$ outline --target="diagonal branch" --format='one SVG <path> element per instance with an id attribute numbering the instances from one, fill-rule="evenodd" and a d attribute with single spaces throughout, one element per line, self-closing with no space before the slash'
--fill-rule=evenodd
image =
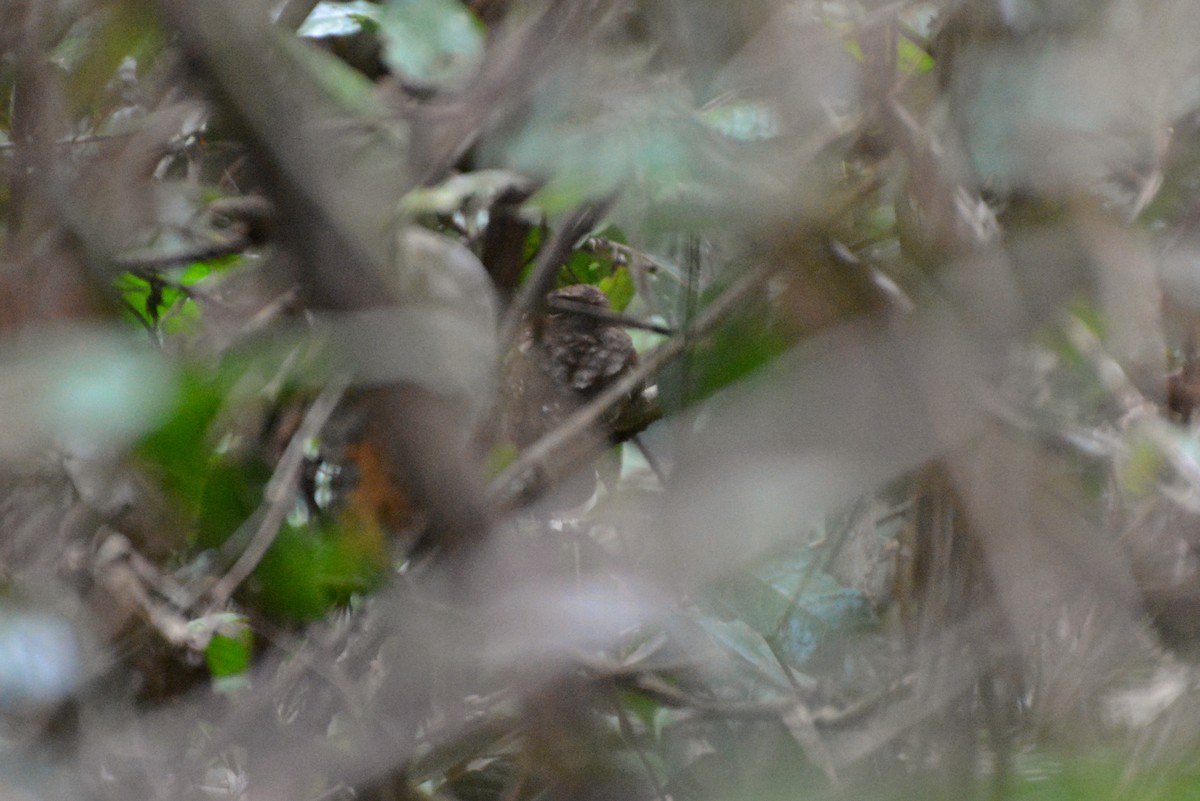
<path id="1" fill-rule="evenodd" d="M 559 270 L 569 257 L 576 243 L 593 228 L 612 206 L 616 196 L 612 195 L 601 200 L 584 204 L 569 215 L 538 256 L 532 272 L 514 299 L 504 319 L 500 332 L 501 352 L 506 352 L 515 341 L 523 319 L 530 312 L 539 308 L 544 298 L 553 288 Z"/>
<path id="2" fill-rule="evenodd" d="M 347 384 L 344 381 L 332 383 L 324 389 L 310 408 L 298 429 L 292 437 L 265 490 L 265 506 L 254 517 L 260 517 L 260 522 L 252 539 L 234 564 L 212 588 L 209 594 L 211 605 L 216 608 L 224 605 L 236 590 L 253 572 L 274 542 L 281 526 L 293 504 L 296 484 L 303 464 L 305 443 L 319 434 L 340 400 Z"/>

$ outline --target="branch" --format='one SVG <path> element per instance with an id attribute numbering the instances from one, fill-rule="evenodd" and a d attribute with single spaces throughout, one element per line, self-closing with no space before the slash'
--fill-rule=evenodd
<path id="1" fill-rule="evenodd" d="M 119 255 L 113 259 L 113 264 L 122 270 L 131 271 L 143 271 L 159 269 L 177 265 L 208 261 L 221 257 L 243 253 L 253 244 L 247 235 L 238 234 L 227 238 L 201 243 L 191 247 L 162 252 L 146 251 L 136 251 Z"/>
<path id="2" fill-rule="evenodd" d="M 305 443 L 318 435 L 341 398 L 346 385 L 344 381 L 330 384 L 321 393 L 308 411 L 300 426 L 291 439 L 265 490 L 265 506 L 255 516 L 261 515 L 261 521 L 251 541 L 228 572 L 214 585 L 209 594 L 212 607 L 222 607 L 237 589 L 252 573 L 273 543 L 294 499 L 294 489 L 303 463 Z"/>
<path id="3" fill-rule="evenodd" d="M 615 194 L 602 200 L 584 204 L 570 214 L 541 251 L 531 274 L 514 298 L 501 327 L 499 340 L 502 352 L 506 352 L 515 342 L 523 320 L 527 314 L 541 307 L 544 298 L 553 288 L 558 271 L 567 260 L 576 243 L 593 228 L 615 202 Z"/>
<path id="4" fill-rule="evenodd" d="M 639 319 L 613 310 L 561 298 L 550 298 L 546 303 L 551 309 L 593 318 L 613 325 L 650 331 L 668 336 L 674 336 L 677 332 L 669 326 Z"/>

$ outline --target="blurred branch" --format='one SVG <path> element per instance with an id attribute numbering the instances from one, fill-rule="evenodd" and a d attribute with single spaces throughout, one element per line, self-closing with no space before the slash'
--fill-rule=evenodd
<path id="1" fill-rule="evenodd" d="M 120 254 L 113 259 L 114 265 L 123 270 L 140 272 L 213 259 L 245 252 L 253 244 L 249 236 L 239 234 L 228 238 L 199 244 L 186 248 L 164 252 L 143 251 Z"/>
<path id="2" fill-rule="evenodd" d="M 181 611 L 187 608 L 183 590 L 164 576 L 139 553 L 125 536 L 104 526 L 97 534 L 104 537 L 96 552 L 91 570 L 96 582 L 117 600 L 117 608 L 134 609 L 171 645 L 203 649 L 203 645 L 193 639 L 189 630 L 187 617 Z M 156 595 L 168 602 L 156 599 Z"/>
<path id="3" fill-rule="evenodd" d="M 168 25 L 174 29 L 195 73 L 212 83 L 213 94 L 247 144 L 277 213 L 277 239 L 295 257 L 302 297 L 315 310 L 338 312 L 377 309 L 394 300 L 393 279 L 413 274 L 397 244 L 396 206 L 412 185 L 408 167 L 413 161 L 406 132 L 381 128 L 375 115 L 387 116 L 387 111 L 370 92 L 356 97 L 371 112 L 351 111 L 316 77 L 321 65 L 308 45 L 272 29 L 259 8 L 218 0 L 198 4 L 182 0 L 157 0 Z M 362 392 L 362 408 L 380 436 L 387 465 L 417 506 L 428 513 L 425 543 L 452 552 L 481 539 L 489 525 L 478 495 L 476 468 L 457 445 L 462 422 L 445 398 L 426 386 L 391 384 Z M 418 305 L 431 299 L 412 295 L 403 300 Z"/>
<path id="4" fill-rule="evenodd" d="M 576 2 L 546 2 L 538 13 L 524 15 L 520 23 L 499 28 L 477 72 L 478 79 L 462 94 L 451 94 L 418 109 L 421 134 L 415 142 L 412 163 L 420 171 L 419 180 L 424 186 L 436 183 L 473 147 L 485 131 L 501 129 L 520 113 L 545 76 L 552 73 L 566 62 L 584 58 L 598 31 L 597 21 L 616 4 L 611 0 L 580 0 Z"/>
<path id="5" fill-rule="evenodd" d="M 110 134 L 100 134 L 82 135 L 59 140 L 53 143 L 54 147 L 65 149 L 93 144 L 99 144 L 129 138 L 135 134 L 134 130 Z M 0 152 L 8 152 L 15 151 L 20 145 L 15 142 L 0 142 Z"/>
<path id="6" fill-rule="evenodd" d="M 319 0 L 285 0 L 278 12 L 274 22 L 280 27 L 292 31 L 297 30 L 318 4 Z"/>
<path id="7" fill-rule="evenodd" d="M 303 463 L 306 443 L 318 435 L 342 397 L 346 384 L 344 380 L 330 383 L 321 393 L 306 414 L 300 426 L 292 437 L 265 490 L 265 507 L 253 516 L 262 518 L 252 539 L 232 567 L 208 592 L 211 607 L 222 607 L 237 589 L 251 574 L 272 545 L 284 520 L 295 502 L 296 485 Z"/>
<path id="8" fill-rule="evenodd" d="M 662 324 L 646 321 L 604 308 L 560 298 L 550 298 L 547 302 L 549 308 L 593 318 L 609 324 L 649 331 L 672 337 L 677 332 L 672 328 Z"/>

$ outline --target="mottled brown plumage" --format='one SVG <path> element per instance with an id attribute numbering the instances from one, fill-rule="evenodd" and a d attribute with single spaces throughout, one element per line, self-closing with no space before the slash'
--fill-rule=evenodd
<path id="1" fill-rule="evenodd" d="M 507 366 L 506 389 L 508 400 L 504 424 L 505 438 L 524 448 L 556 426 L 636 365 L 637 358 L 631 338 L 622 328 L 582 311 L 556 309 L 553 304 L 560 302 L 605 310 L 609 308 L 608 298 L 594 286 L 578 284 L 549 293 L 550 312 L 527 322 Z"/>

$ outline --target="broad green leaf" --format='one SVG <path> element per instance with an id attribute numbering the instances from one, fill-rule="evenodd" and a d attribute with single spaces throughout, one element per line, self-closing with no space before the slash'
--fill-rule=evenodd
<path id="1" fill-rule="evenodd" d="M 266 611 L 286 619 L 303 620 L 319 618 L 335 607 L 345 605 L 354 594 L 367 592 L 379 586 L 385 576 L 388 563 L 386 548 L 378 531 L 366 531 L 354 526 L 325 522 L 302 527 L 287 524 L 283 527 L 252 577 L 256 601 Z"/>
<path id="2" fill-rule="evenodd" d="M 199 508 L 212 458 L 213 444 L 210 439 L 210 428 L 224 400 L 225 382 L 190 369 L 181 375 L 176 403 L 166 419 L 142 438 L 135 452 L 154 469 L 164 489 L 190 508 Z"/>
<path id="3" fill-rule="evenodd" d="M 897 68 L 903 74 L 907 75 L 928 73 L 934 67 L 934 60 L 927 52 L 908 39 L 901 37 L 897 44 Z"/>
<path id="4" fill-rule="evenodd" d="M 485 30 L 479 20 L 458 0 L 389 0 L 380 21 L 384 47 L 384 59 L 390 68 L 408 82 L 426 88 L 460 87 L 474 72 L 482 56 Z"/>
<path id="5" fill-rule="evenodd" d="M 659 385 L 664 402 L 671 405 L 692 403 L 709 396 L 720 389 L 748 377 L 784 353 L 793 343 L 794 337 L 767 314 L 748 314 L 737 315 L 718 328 L 697 348 L 690 362 L 669 366 L 662 375 Z"/>
<path id="6" fill-rule="evenodd" d="M 634 297 L 636 290 L 630 271 L 625 266 L 619 266 L 611 274 L 601 279 L 597 285 L 609 298 L 611 307 L 616 311 L 623 312 Z"/>
<path id="7" fill-rule="evenodd" d="M 205 651 L 205 660 L 211 675 L 216 679 L 226 678 L 243 674 L 249 669 L 252 657 L 253 641 L 253 632 L 244 621 L 240 625 L 226 627 L 225 632 L 219 631 L 213 635 Z"/>
<path id="8" fill-rule="evenodd" d="M 271 475 L 270 467 L 258 458 L 237 461 L 216 458 L 206 449 L 194 456 L 203 465 L 183 488 L 184 492 L 200 491 L 200 500 L 192 508 L 197 512 L 195 543 L 199 549 L 217 548 L 242 527 L 262 502 L 264 489 Z"/>
<path id="9" fill-rule="evenodd" d="M 594 251 L 582 248 L 573 251 L 559 273 L 556 284 L 558 288 L 581 283 L 597 286 L 608 298 L 612 309 L 619 312 L 624 311 L 637 292 L 632 277 L 627 267 L 615 260 L 612 253 L 603 248 Z M 618 227 L 610 225 L 594 234 L 599 238 L 624 245 L 625 236 Z"/>

